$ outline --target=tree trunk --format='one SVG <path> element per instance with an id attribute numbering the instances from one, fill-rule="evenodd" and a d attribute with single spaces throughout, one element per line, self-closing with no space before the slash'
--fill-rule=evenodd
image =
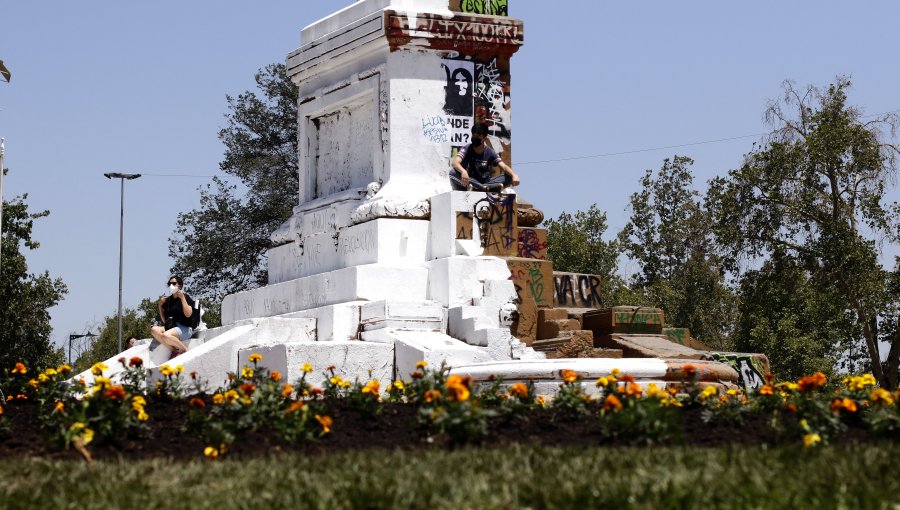
<path id="1" fill-rule="evenodd" d="M 880 385 L 884 388 L 892 391 L 898 389 L 898 370 L 900 370 L 900 320 L 898 320 L 898 324 L 893 336 L 890 349 L 887 357 L 884 380 Z"/>

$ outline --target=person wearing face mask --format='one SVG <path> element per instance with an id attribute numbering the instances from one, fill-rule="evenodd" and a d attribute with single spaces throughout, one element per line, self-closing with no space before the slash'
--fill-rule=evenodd
<path id="1" fill-rule="evenodd" d="M 175 356 L 189 350 L 184 342 L 191 338 L 193 333 L 190 318 L 196 312 L 194 300 L 190 296 L 183 292 L 183 279 L 178 276 L 171 276 L 168 281 L 170 295 L 161 297 L 158 304 L 158 310 L 164 326 L 153 326 L 150 331 L 154 339 L 172 349 Z"/>
<path id="2" fill-rule="evenodd" d="M 463 148 L 455 157 L 452 162 L 453 170 L 450 175 L 451 183 L 455 191 L 465 191 L 471 189 L 478 191 L 499 191 L 510 186 L 517 186 L 520 182 L 518 175 L 507 165 L 503 162 L 494 149 L 485 144 L 489 129 L 485 123 L 479 123 L 472 127 L 472 143 Z M 492 174 L 495 168 L 499 169 L 501 173 L 493 178 Z"/>

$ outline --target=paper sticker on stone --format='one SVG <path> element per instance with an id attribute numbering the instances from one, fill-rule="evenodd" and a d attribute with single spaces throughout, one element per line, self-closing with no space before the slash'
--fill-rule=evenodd
<path id="1" fill-rule="evenodd" d="M 469 144 L 474 112 L 475 65 L 473 61 L 459 60 L 442 60 L 442 67 L 446 75 L 444 112 L 446 116 L 446 121 L 450 128 L 450 141 L 452 147 L 462 147 Z"/>

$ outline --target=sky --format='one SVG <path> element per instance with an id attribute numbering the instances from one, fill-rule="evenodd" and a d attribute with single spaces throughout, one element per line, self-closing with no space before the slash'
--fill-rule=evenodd
<path id="1" fill-rule="evenodd" d="M 179 213 L 199 206 L 199 189 L 217 175 L 224 148 L 217 137 L 227 111 L 226 97 L 254 88 L 253 73 L 300 46 L 300 28 L 350 4 L 350 0 L 308 0 L 247 2 L 200 0 L 44 2 L 0 1 L 0 57 L 12 73 L 12 83 L 0 83 L 0 137 L 6 138 L 5 200 L 27 193 L 32 211 L 48 209 L 51 216 L 37 221 L 33 234 L 41 248 L 26 255 L 31 270 L 63 278 L 70 291 L 52 311 L 53 341 L 62 345 L 71 333 L 83 333 L 116 312 L 118 291 L 120 183 L 102 177 L 107 172 L 142 173 L 146 177 L 125 183 L 124 305 L 134 307 L 144 298 L 162 295 L 171 265 L 167 246 Z M 900 46 L 895 25 L 900 16 L 900 2 L 774 1 L 645 1 L 635 2 L 510 0 L 510 14 L 525 22 L 525 45 L 512 60 L 513 166 L 522 178 L 520 193 L 551 217 L 597 205 L 608 214 L 611 236 L 626 224 L 628 199 L 644 172 L 676 154 L 693 157 L 697 187 L 739 165 L 752 143 L 769 130 L 762 115 L 768 100 L 779 98 L 783 80 L 822 86 L 845 74 L 854 80 L 849 100 L 871 115 L 900 109 Z M 598 155 L 605 156 L 550 163 L 540 161 Z M 883 260 L 897 253 L 897 246 L 884 246 Z M 888 200 L 900 200 L 897 188 L 891 188 Z"/>

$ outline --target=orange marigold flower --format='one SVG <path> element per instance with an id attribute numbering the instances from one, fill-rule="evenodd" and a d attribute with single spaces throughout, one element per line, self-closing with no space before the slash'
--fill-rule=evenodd
<path id="1" fill-rule="evenodd" d="M 189 405 L 193 407 L 202 408 L 206 407 L 206 405 L 205 401 L 199 398 L 195 397 L 189 401 Z"/>
<path id="2" fill-rule="evenodd" d="M 432 389 L 425 392 L 424 398 L 427 403 L 431 403 L 436 400 L 437 400 L 441 397 L 441 393 L 437 390 Z"/>
<path id="3" fill-rule="evenodd" d="M 360 390 L 364 394 L 370 394 L 376 397 L 380 394 L 380 382 L 377 380 L 371 380 Z"/>
<path id="4" fill-rule="evenodd" d="M 0 415 L 2 415 L 4 411 L 3 407 L 2 406 L 1 404 L 0 407 Z"/>
<path id="5" fill-rule="evenodd" d="M 14 367 L 12 371 L 12 373 L 17 374 L 21 374 L 23 375 L 27 373 L 27 368 L 23 363 L 19 362 L 17 362 Z"/>
<path id="6" fill-rule="evenodd" d="M 304 402 L 300 401 L 295 401 L 293 402 L 292 402 L 287 411 L 287 413 L 292 413 L 303 410 L 306 406 Z"/>
<path id="7" fill-rule="evenodd" d="M 63 413 L 65 410 L 65 406 L 62 401 L 57 401 L 55 404 L 53 413 Z"/>
<path id="8" fill-rule="evenodd" d="M 289 384 L 285 384 L 281 392 L 281 396 L 284 398 L 290 398 L 294 390 L 293 386 Z"/>
<path id="9" fill-rule="evenodd" d="M 772 396 L 774 393 L 774 389 L 771 384 L 767 384 L 763 386 L 758 391 L 759 395 L 768 396 Z"/>
<path id="10" fill-rule="evenodd" d="M 877 388 L 871 392 L 870 397 L 873 403 L 886 406 L 890 406 L 894 404 L 894 399 L 889 391 L 882 388 Z"/>
<path id="11" fill-rule="evenodd" d="M 324 433 L 329 433 L 333 424 L 333 420 L 329 416 L 325 416 L 315 415 L 315 419 L 319 422 L 322 427 Z"/>
<path id="12" fill-rule="evenodd" d="M 792 413 L 796 413 L 798 409 L 795 403 L 791 402 L 788 402 L 784 404 L 784 408 L 788 411 Z"/>
<path id="13" fill-rule="evenodd" d="M 278 382 L 282 381 L 282 376 L 280 372 L 276 371 L 272 371 L 270 375 L 270 377 L 273 381 Z"/>
<path id="14" fill-rule="evenodd" d="M 59 366 L 58 365 L 57 370 L 58 372 L 63 374 L 71 372 L 72 369 L 70 365 L 66 364 L 64 364 Z"/>
<path id="15" fill-rule="evenodd" d="M 622 410 L 623 406 L 620 400 L 614 395 L 608 395 L 604 400 L 603 407 L 604 411 L 617 411 Z"/>
<path id="16" fill-rule="evenodd" d="M 627 374 L 621 376 L 620 381 L 627 384 L 631 383 L 635 383 L 636 381 L 634 377 Z"/>
<path id="17" fill-rule="evenodd" d="M 447 395 L 450 400 L 460 401 L 460 402 L 468 400 L 471 394 L 469 389 L 469 385 L 471 381 L 471 377 L 463 377 L 454 374 L 449 377 L 446 382 Z"/>
<path id="18" fill-rule="evenodd" d="M 256 386 L 250 383 L 245 383 L 240 386 L 241 391 L 246 395 L 248 396 L 252 395 L 255 390 L 256 390 Z"/>
<path id="19" fill-rule="evenodd" d="M 16 399 L 21 400 L 27 400 L 28 398 L 26 395 L 22 394 L 18 394 L 16 397 Z"/>
<path id="20" fill-rule="evenodd" d="M 694 365 L 690 364 L 686 364 L 682 366 L 682 371 L 689 377 L 693 377 L 697 374 L 697 369 Z"/>
<path id="21" fill-rule="evenodd" d="M 529 396 L 529 392 L 528 387 L 523 383 L 519 382 L 510 386 L 509 390 L 510 394 L 515 396 L 519 398 L 526 398 Z"/>
<path id="22" fill-rule="evenodd" d="M 625 387 L 625 394 L 630 397 L 637 396 L 642 396 L 643 390 L 641 386 L 633 382 L 628 382 Z"/>
<path id="23" fill-rule="evenodd" d="M 816 390 L 824 386 L 827 380 L 826 376 L 821 372 L 817 372 L 812 375 L 803 377 L 797 383 L 800 391 L 804 392 Z"/>
<path id="24" fill-rule="evenodd" d="M 764 377 L 765 377 L 766 382 L 770 384 L 774 382 L 775 378 L 775 374 L 771 373 L 772 372 L 767 372 Z"/>
<path id="25" fill-rule="evenodd" d="M 129 361 L 129 366 L 134 367 L 141 367 L 144 363 L 142 359 L 137 356 L 133 356 Z"/>
<path id="26" fill-rule="evenodd" d="M 579 377 L 577 373 L 569 369 L 564 369 L 559 372 L 562 378 L 565 383 L 573 383 L 577 381 Z"/>
<path id="27" fill-rule="evenodd" d="M 125 389 L 121 386 L 111 386 L 104 391 L 104 396 L 112 400 L 124 400 L 126 396 Z"/>
<path id="28" fill-rule="evenodd" d="M 857 412 L 858 408 L 856 402 L 849 398 L 845 398 L 841 399 L 834 399 L 831 404 L 831 410 L 836 413 L 838 413 L 843 410 L 848 412 L 853 413 Z"/>

